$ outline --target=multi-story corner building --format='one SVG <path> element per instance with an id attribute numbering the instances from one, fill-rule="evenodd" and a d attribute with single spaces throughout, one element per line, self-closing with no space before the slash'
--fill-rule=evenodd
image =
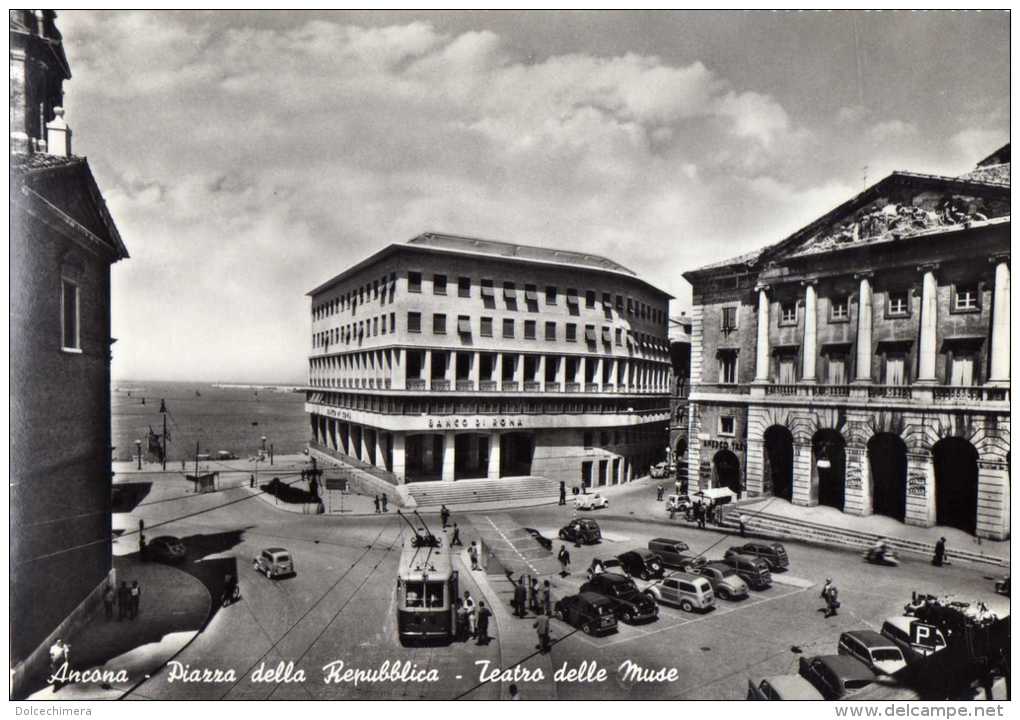
<path id="1" fill-rule="evenodd" d="M 672 368 L 669 434 L 669 446 L 672 459 L 676 466 L 676 481 L 681 485 L 687 482 L 688 462 L 688 426 L 691 355 L 691 317 L 685 312 L 678 317 L 670 318 L 669 337 L 670 355 Z"/>
<path id="2" fill-rule="evenodd" d="M 11 414 L 10 561 L 12 696 L 20 697 L 27 677 L 47 668 L 49 645 L 86 619 L 113 575 L 111 550 L 110 287 L 111 264 L 128 255 L 86 161 L 71 154 L 70 131 L 62 116 L 62 82 L 70 77 L 53 10 L 11 10 L 10 15 L 11 120 L 10 190 L 11 334 L 10 363 Z"/>
<path id="3" fill-rule="evenodd" d="M 352 457 L 377 467 L 393 483 L 534 476 L 593 486 L 621 483 L 642 474 L 663 455 L 668 439 L 670 363 L 666 331 L 669 295 L 637 277 L 631 270 L 600 256 L 427 232 L 403 244 L 391 244 L 311 291 L 312 337 L 306 411 L 311 415 L 312 452 L 325 461 Z"/>
<path id="4" fill-rule="evenodd" d="M 694 287 L 689 459 L 692 480 L 707 486 L 725 485 L 752 495 L 776 496 L 800 505 L 828 505 L 856 515 L 882 514 L 919 526 L 953 526 L 987 538 L 1007 538 L 1010 532 L 1009 417 L 1010 216 L 1009 149 L 1008 144 L 963 177 L 942 177 L 897 171 L 781 242 L 744 256 L 685 274 Z"/>

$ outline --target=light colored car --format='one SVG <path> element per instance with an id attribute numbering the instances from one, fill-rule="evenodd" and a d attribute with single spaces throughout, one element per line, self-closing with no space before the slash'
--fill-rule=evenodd
<path id="1" fill-rule="evenodd" d="M 706 578 L 697 575 L 682 573 L 678 573 L 658 581 L 647 588 L 644 592 L 661 604 L 677 605 L 686 611 L 700 610 L 707 611 L 713 608 L 715 604 L 715 599 L 711 585 Z"/>
<path id="2" fill-rule="evenodd" d="M 749 592 L 747 584 L 738 574 L 736 570 L 730 566 L 723 563 L 710 563 L 697 569 L 696 572 L 708 579 L 717 597 L 726 600 L 748 597 Z"/>
<path id="3" fill-rule="evenodd" d="M 264 550 L 253 558 L 253 569 L 264 574 L 270 579 L 282 576 L 295 574 L 293 560 L 290 552 L 284 548 L 272 547 Z"/>
<path id="4" fill-rule="evenodd" d="M 581 510 L 592 510 L 602 508 L 609 508 L 609 503 L 608 498 L 601 496 L 598 492 L 590 495 L 580 495 L 575 498 L 575 508 Z"/>
<path id="5" fill-rule="evenodd" d="M 840 637 L 837 650 L 840 655 L 847 655 L 860 661 L 876 673 L 890 675 L 904 668 L 907 664 L 902 651 L 892 640 L 872 630 L 857 630 L 842 633 Z"/>
<path id="6" fill-rule="evenodd" d="M 650 468 L 650 478 L 657 479 L 664 478 L 669 476 L 669 464 L 665 462 L 661 462 L 654 465 Z"/>
<path id="7" fill-rule="evenodd" d="M 771 701 L 796 700 L 824 700 L 824 696 L 808 681 L 799 675 L 783 675 L 764 678 L 756 688 L 749 679 L 748 683 L 749 687 L 747 696 L 747 700 L 767 700 Z"/>

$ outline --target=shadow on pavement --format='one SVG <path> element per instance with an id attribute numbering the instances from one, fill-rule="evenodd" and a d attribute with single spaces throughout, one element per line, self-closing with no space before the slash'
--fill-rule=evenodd
<path id="1" fill-rule="evenodd" d="M 138 482 L 136 483 L 127 483 L 117 484 L 112 487 L 111 496 L 112 506 L 111 513 L 128 513 L 134 510 L 150 492 L 152 487 L 152 482 Z"/>

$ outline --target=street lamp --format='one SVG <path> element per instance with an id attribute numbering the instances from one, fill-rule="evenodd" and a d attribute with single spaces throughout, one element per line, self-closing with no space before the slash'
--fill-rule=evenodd
<path id="1" fill-rule="evenodd" d="M 137 464 L 137 469 L 140 470 L 142 469 L 141 460 L 142 462 L 142 453 L 141 448 L 142 442 L 140 439 L 137 439 L 134 441 L 136 446 Z"/>
<path id="2" fill-rule="evenodd" d="M 261 438 L 261 446 L 263 455 L 266 451 L 266 446 L 267 438 L 264 434 Z"/>

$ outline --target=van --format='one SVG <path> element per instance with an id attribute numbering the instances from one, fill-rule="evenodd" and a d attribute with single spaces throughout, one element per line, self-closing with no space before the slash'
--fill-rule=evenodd
<path id="1" fill-rule="evenodd" d="M 707 504 L 710 509 L 733 502 L 737 499 L 735 493 L 730 489 L 726 487 L 719 487 L 715 488 L 704 488 L 695 493 L 690 496 L 695 503 L 700 499 L 703 503 Z"/>
<path id="2" fill-rule="evenodd" d="M 882 626 L 880 633 L 898 646 L 908 664 L 946 648 L 946 640 L 941 630 L 935 629 L 930 644 L 922 644 L 912 632 L 913 623 L 923 623 L 915 617 L 907 616 L 894 616 L 886 619 Z"/>
<path id="3" fill-rule="evenodd" d="M 679 573 L 663 579 L 650 586 L 645 592 L 661 604 L 677 605 L 684 610 L 689 612 L 694 610 L 707 611 L 715 607 L 715 598 L 711 585 L 707 579 L 701 576 L 683 573 Z"/>
<path id="4" fill-rule="evenodd" d="M 656 538 L 648 542 L 648 549 L 660 557 L 664 565 L 688 571 L 702 567 L 707 563 L 706 559 L 691 552 L 689 546 L 684 542 L 679 540 L 666 538 Z"/>
<path id="5" fill-rule="evenodd" d="M 727 554 L 721 562 L 733 568 L 737 573 L 752 589 L 759 590 L 772 586 L 771 575 L 767 562 L 757 557 L 740 554 Z"/>

